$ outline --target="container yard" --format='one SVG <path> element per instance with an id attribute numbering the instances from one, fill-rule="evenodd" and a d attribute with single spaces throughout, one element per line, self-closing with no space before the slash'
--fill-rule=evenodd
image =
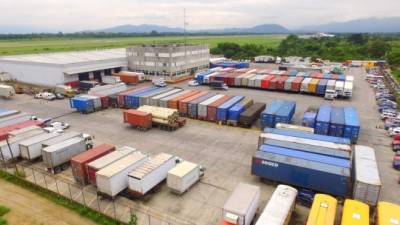
<path id="1" fill-rule="evenodd" d="M 249 220 L 255 224 L 315 224 L 315 212 L 327 205 L 329 210 L 325 216 L 329 224 L 353 224 L 348 216 L 355 213 L 364 216 L 366 205 L 371 213 L 375 211 L 384 217 L 396 218 L 392 210 L 380 210 L 392 207 L 394 212 L 399 203 L 398 172 L 392 168 L 393 153 L 386 130 L 378 128 L 382 123 L 376 106 L 374 93 L 365 80 L 365 71 L 361 68 L 350 68 L 345 77 L 353 77 L 356 86 L 351 97 L 331 101 L 325 100 L 323 92 L 326 78 L 325 96 L 332 80 L 337 83 L 339 76 L 309 74 L 310 81 L 304 94 L 299 94 L 306 72 L 284 73 L 276 68 L 236 70 L 229 68 L 220 71 L 227 75 L 219 76 L 220 72 L 213 72 L 204 78 L 205 82 L 215 79 L 224 81 L 231 87 L 242 83 L 252 88 L 230 88 L 226 91 L 212 90 L 206 85 L 189 86 L 186 81 L 162 88 L 150 86 L 148 82 L 127 85 L 125 89 L 110 93 L 100 93 L 102 89 L 78 96 L 79 107 L 71 108 L 69 99 L 53 101 L 33 102 L 29 96 L 17 94 L 2 104 L 1 108 L 19 111 L 38 118 L 53 118 L 70 124 L 69 130 L 51 139 L 40 142 L 43 158 L 31 161 L 21 157 L 20 143 L 45 134 L 40 126 L 48 126 L 24 121 L 4 127 L 4 139 L 0 143 L 2 159 L 12 159 L 25 168 L 26 179 L 43 187 L 62 194 L 93 209 L 112 216 L 115 209 L 117 219 L 127 222 L 131 211 L 137 215 L 139 224 L 249 224 Z M 186 120 L 186 125 L 172 132 L 156 129 L 150 123 L 167 123 L 183 116 Z M 361 146 L 369 146 L 375 157 L 358 157 Z M 158 115 L 157 107 L 172 113 L 172 117 Z M 243 183 L 251 186 L 253 191 L 236 190 Z M 350 198 L 362 203 L 355 206 L 348 207 Z M 161 152 L 167 155 L 166 159 L 154 161 Z M 143 132 L 132 127 L 153 128 Z M 276 102 L 283 102 L 279 108 L 271 109 Z M 111 145 L 103 150 L 97 150 L 104 143 Z M 376 217 L 371 216 L 368 221 L 377 223 Z M 16 116 L 17 112 L 8 112 L 9 116 Z M 272 119 L 261 120 L 264 114 Z M 147 117 L 143 121 L 134 116 Z M 340 92 L 345 93 L 345 84 Z M 34 175 L 29 169 L 35 169 Z"/>

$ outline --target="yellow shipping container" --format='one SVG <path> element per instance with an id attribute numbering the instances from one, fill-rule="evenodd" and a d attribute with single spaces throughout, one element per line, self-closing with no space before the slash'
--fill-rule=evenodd
<path id="1" fill-rule="evenodd" d="M 395 204 L 387 202 L 380 201 L 377 206 L 376 221 L 376 225 L 395 225 L 400 224 L 400 205 Z"/>
<path id="2" fill-rule="evenodd" d="M 334 225 L 335 218 L 337 205 L 337 200 L 331 196 L 330 195 L 320 194 L 316 194 L 314 198 L 310 213 L 308 217 L 307 224 L 305 225 Z"/>
<path id="3" fill-rule="evenodd" d="M 348 199 L 346 199 L 344 204 L 342 217 L 341 224 L 342 225 L 369 225 L 369 206 L 366 204 L 359 201 Z"/>
<path id="4" fill-rule="evenodd" d="M 317 89 L 317 86 L 320 80 L 321 79 L 313 78 L 310 82 L 308 86 L 308 93 L 312 93 L 315 94 Z"/>

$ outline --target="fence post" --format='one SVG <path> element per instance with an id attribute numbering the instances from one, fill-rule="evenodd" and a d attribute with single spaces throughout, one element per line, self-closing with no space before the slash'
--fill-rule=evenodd
<path id="1" fill-rule="evenodd" d="M 113 204 L 114 216 L 115 221 L 117 222 L 117 218 L 116 211 L 115 202 L 116 201 L 112 200 Z"/>
<path id="2" fill-rule="evenodd" d="M 32 168 L 31 168 L 34 180 L 34 184 L 38 184 L 36 182 L 35 170 Z"/>
<path id="3" fill-rule="evenodd" d="M 73 201 L 72 195 L 71 192 L 70 184 L 68 183 L 69 194 L 70 196 L 70 200 Z"/>
<path id="4" fill-rule="evenodd" d="M 61 193 L 60 193 L 57 181 L 57 178 L 53 178 L 55 179 L 56 189 L 57 187 L 57 193 L 61 195 Z"/>
<path id="5" fill-rule="evenodd" d="M 44 173 L 43 176 L 45 184 L 46 189 L 48 189 L 48 187 L 46 179 L 46 175 Z"/>
<path id="6" fill-rule="evenodd" d="M 86 202 L 84 194 L 84 188 L 81 189 L 82 193 L 83 201 L 85 208 L 86 206 Z"/>
<path id="7" fill-rule="evenodd" d="M 96 193 L 96 198 L 98 207 L 98 211 L 101 212 L 100 206 L 99 199 L 98 195 Z"/>

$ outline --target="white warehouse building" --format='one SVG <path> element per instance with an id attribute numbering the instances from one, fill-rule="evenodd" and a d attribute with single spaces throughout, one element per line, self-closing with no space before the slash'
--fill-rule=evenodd
<path id="1" fill-rule="evenodd" d="M 0 57 L 0 73 L 8 73 L 12 79 L 21 82 L 31 84 L 49 86 L 53 87 L 59 84 L 65 84 L 73 86 L 79 84 L 79 81 L 84 80 L 95 79 L 101 81 L 101 77 L 105 75 L 111 75 L 112 72 L 118 72 L 122 69 L 127 68 L 127 64 L 126 49 L 119 49 L 100 50 L 88 51 L 68 52 L 56 53 L 8 56 Z"/>

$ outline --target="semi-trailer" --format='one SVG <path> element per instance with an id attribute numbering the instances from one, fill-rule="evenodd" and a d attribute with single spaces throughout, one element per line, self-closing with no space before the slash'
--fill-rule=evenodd
<path id="1" fill-rule="evenodd" d="M 171 190 L 171 191 L 175 193 L 180 194 L 184 193 L 186 191 L 197 182 L 198 182 L 203 175 L 204 175 L 204 171 L 203 167 L 197 164 L 187 161 L 183 161 L 170 170 L 168 171 L 167 178 L 167 185 Z"/>

